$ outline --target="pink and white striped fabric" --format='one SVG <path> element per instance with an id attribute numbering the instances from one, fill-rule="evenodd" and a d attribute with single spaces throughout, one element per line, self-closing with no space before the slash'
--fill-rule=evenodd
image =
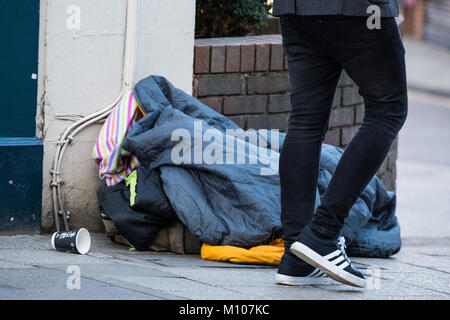
<path id="1" fill-rule="evenodd" d="M 120 182 L 133 171 L 136 167 L 141 166 L 137 157 L 122 149 L 122 144 L 128 132 L 142 116 L 142 114 L 134 97 L 132 91 L 128 91 L 123 96 L 121 100 L 108 117 L 101 130 L 92 153 L 92 156 L 99 166 L 99 177 L 105 180 L 107 185 L 111 186 Z"/>

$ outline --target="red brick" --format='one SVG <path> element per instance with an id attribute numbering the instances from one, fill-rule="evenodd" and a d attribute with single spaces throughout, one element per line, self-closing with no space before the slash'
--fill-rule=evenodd
<path id="1" fill-rule="evenodd" d="M 240 70 L 240 50 L 241 52 L 240 46 L 236 45 L 228 45 L 230 46 L 226 46 L 226 63 L 225 72 L 239 72 Z"/>
<path id="2" fill-rule="evenodd" d="M 396 176 L 396 172 L 394 171 L 388 171 L 383 174 L 384 175 L 379 176 L 379 177 L 387 189 L 391 191 L 395 191 L 396 187 L 396 180 L 395 182 Z"/>
<path id="3" fill-rule="evenodd" d="M 270 44 L 257 44 L 256 47 L 256 56 L 255 71 L 269 71 L 270 67 Z"/>
<path id="4" fill-rule="evenodd" d="M 358 91 L 359 91 L 358 87 L 357 86 L 353 86 L 351 87 L 346 87 L 342 89 L 343 91 L 342 95 L 343 95 L 342 101 L 342 105 L 345 106 L 358 104 L 362 102 L 363 102 L 363 100 Z"/>
<path id="5" fill-rule="evenodd" d="M 194 73 L 196 74 L 205 73 L 209 73 L 210 59 L 210 46 L 195 46 L 194 55 Z"/>
<path id="6" fill-rule="evenodd" d="M 221 113 L 222 111 L 222 97 L 217 97 L 210 97 L 200 98 L 199 101 L 208 106 L 217 112 Z"/>
<path id="7" fill-rule="evenodd" d="M 248 93 L 253 94 L 280 93 L 289 91 L 290 87 L 289 78 L 288 74 L 275 74 L 277 75 L 254 76 L 250 76 L 247 78 L 248 84 Z"/>
<path id="8" fill-rule="evenodd" d="M 355 124 L 361 124 L 363 122 L 365 109 L 364 106 L 364 104 L 361 104 L 356 106 L 355 111 L 356 115 L 355 116 Z"/>
<path id="9" fill-rule="evenodd" d="M 240 114 L 263 113 L 266 111 L 268 97 L 263 95 L 247 95 L 245 96 L 229 96 L 224 98 L 224 105 L 223 112 L 225 115 Z"/>
<path id="10" fill-rule="evenodd" d="M 386 157 L 381 165 L 378 169 L 376 174 L 379 176 L 386 172 L 388 169 L 388 157 Z"/>
<path id="11" fill-rule="evenodd" d="M 427 19 L 427 2 L 430 1 L 422 0 L 417 0 L 407 6 L 404 6 L 404 21 L 401 25 L 402 32 L 406 35 L 410 36 L 418 40 L 424 40 L 425 31 L 425 26 Z"/>
<path id="12" fill-rule="evenodd" d="M 396 165 L 397 158 L 396 156 L 396 152 L 390 152 L 388 155 L 387 160 L 387 170 L 392 170 Z"/>
<path id="13" fill-rule="evenodd" d="M 352 85 L 353 83 L 352 79 L 349 76 L 344 70 L 341 74 L 338 84 L 338 87 L 344 87 Z"/>
<path id="14" fill-rule="evenodd" d="M 270 69 L 272 71 L 279 71 L 283 70 L 284 62 L 284 51 L 282 45 L 283 44 L 272 44 L 271 47 Z"/>
<path id="15" fill-rule="evenodd" d="M 240 71 L 243 72 L 253 72 L 255 67 L 255 45 L 241 45 L 241 62 Z"/>
<path id="16" fill-rule="evenodd" d="M 199 82 L 197 77 L 195 76 L 193 76 L 193 89 L 192 96 L 196 98 L 198 97 L 198 90 Z"/>
<path id="17" fill-rule="evenodd" d="M 213 77 L 202 77 L 198 78 L 199 83 L 198 88 L 198 97 L 211 96 L 227 95 L 238 94 L 243 94 L 243 79 L 239 76 L 215 76 Z"/>
<path id="18" fill-rule="evenodd" d="M 358 127 L 354 126 L 350 127 L 347 127 L 341 128 L 341 146 L 345 146 L 350 142 L 352 138 L 356 133 L 358 129 Z"/>
<path id="19" fill-rule="evenodd" d="M 352 107 L 335 107 L 337 108 L 333 108 L 330 119 L 330 127 L 337 127 L 349 125 L 353 125 L 354 121 L 354 108 Z"/>
<path id="20" fill-rule="evenodd" d="M 269 108 L 268 106 L 269 113 L 273 113 L 288 112 L 290 111 L 291 102 L 290 101 L 290 95 L 288 94 L 276 94 L 274 95 L 270 95 L 269 100 Z"/>
<path id="21" fill-rule="evenodd" d="M 324 143 L 340 147 L 340 130 L 338 129 L 329 129 L 327 133 L 324 140 Z"/>
<path id="22" fill-rule="evenodd" d="M 340 106 L 342 105 L 342 90 L 341 88 L 337 88 L 335 92 L 335 93 L 333 101 L 333 107 Z"/>
<path id="23" fill-rule="evenodd" d="M 392 143 L 391 147 L 391 151 L 393 151 L 397 152 L 398 148 L 398 141 L 399 136 L 397 135 Z M 396 156 L 397 158 L 397 153 Z"/>
<path id="24" fill-rule="evenodd" d="M 287 118 L 286 114 L 277 114 L 275 115 L 270 115 L 256 116 L 248 117 L 247 122 L 247 129 L 277 129 L 281 131 L 285 131 L 287 124 Z"/>
<path id="25" fill-rule="evenodd" d="M 243 129 L 245 129 L 245 120 L 244 116 L 229 116 L 228 118 L 234 122 L 240 127 Z"/>
<path id="26" fill-rule="evenodd" d="M 212 46 L 211 49 L 211 63 L 210 72 L 213 73 L 221 73 L 225 72 L 225 46 Z"/>
<path id="27" fill-rule="evenodd" d="M 388 170 L 390 171 L 393 173 L 395 180 L 397 176 L 397 167 L 395 162 L 394 165 Z"/>
<path id="28" fill-rule="evenodd" d="M 394 140 L 392 144 L 390 149 L 389 154 L 392 158 L 396 160 L 398 157 L 398 135 Z"/>

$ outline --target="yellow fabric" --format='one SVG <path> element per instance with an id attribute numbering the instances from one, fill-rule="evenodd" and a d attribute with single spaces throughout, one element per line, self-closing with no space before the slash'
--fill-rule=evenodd
<path id="1" fill-rule="evenodd" d="M 143 111 L 143 110 L 137 102 L 136 101 L 136 105 L 144 117 L 146 114 L 147 113 Z"/>
<path id="2" fill-rule="evenodd" d="M 282 256 L 284 252 L 284 240 L 280 239 L 276 239 L 268 245 L 261 245 L 248 249 L 232 246 L 213 246 L 206 244 L 202 244 L 201 251 L 201 258 L 207 260 L 219 261 L 234 262 L 254 263 L 275 265 L 279 265 Z"/>

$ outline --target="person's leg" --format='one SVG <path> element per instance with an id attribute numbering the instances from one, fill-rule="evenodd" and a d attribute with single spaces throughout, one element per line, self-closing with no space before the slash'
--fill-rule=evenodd
<path id="1" fill-rule="evenodd" d="M 337 281 L 357 287 L 363 287 L 367 284 L 364 277 L 352 264 L 345 253 L 345 239 L 339 236 L 343 223 L 355 201 L 379 168 L 398 132 L 406 119 L 407 111 L 406 77 L 405 73 L 404 50 L 394 18 L 382 19 L 381 29 L 369 30 L 366 25 L 366 19 L 354 17 L 331 17 L 321 20 L 320 38 L 330 54 L 341 64 L 358 86 L 365 101 L 365 117 L 359 130 L 346 148 L 339 162 L 322 201 L 311 223 L 304 227 L 297 240 L 290 248 L 291 252 Z"/>
<path id="2" fill-rule="evenodd" d="M 346 148 L 330 182 L 321 204 L 318 208 L 311 225 L 312 231 L 323 237 L 334 237 L 339 234 L 345 219 L 354 203 L 375 174 L 385 158 L 407 115 L 407 92 L 404 49 L 400 35 L 394 18 L 382 18 L 381 29 L 370 30 L 366 28 L 365 19 L 355 19 L 356 24 L 352 23 L 348 25 L 346 34 L 336 35 L 336 29 L 343 28 L 325 24 L 325 35 L 334 47 L 334 55 L 358 86 L 365 103 L 365 114 L 363 122 L 356 134 Z"/>
<path id="3" fill-rule="evenodd" d="M 311 220 L 314 210 L 321 146 L 323 140 L 328 127 L 329 118 L 336 87 L 342 69 L 327 53 L 314 35 L 319 26 L 316 19 L 295 16 L 281 17 L 281 24 L 283 43 L 288 65 L 291 87 L 291 110 L 287 134 L 281 151 L 279 167 L 281 190 L 281 219 L 285 242 L 285 253 L 282 258 L 276 276 L 276 282 L 280 284 L 295 285 L 329 284 L 330 280 L 325 274 L 292 254 L 290 247 L 302 230 Z"/>
<path id="4" fill-rule="evenodd" d="M 328 54 L 316 38 L 314 34 L 319 26 L 316 19 L 298 16 L 282 16 L 281 21 L 283 43 L 288 65 L 291 87 L 291 110 L 287 134 L 280 153 L 279 168 L 281 191 L 281 220 L 287 249 L 294 242 L 304 226 L 310 222 L 314 212 L 321 146 L 327 130 L 329 118 L 337 83 L 342 69 Z"/>

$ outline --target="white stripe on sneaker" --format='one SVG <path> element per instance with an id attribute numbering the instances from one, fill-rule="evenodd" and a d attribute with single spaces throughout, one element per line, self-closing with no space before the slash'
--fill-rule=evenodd
<path id="1" fill-rule="evenodd" d="M 320 270 L 316 268 L 315 267 L 314 271 L 309 274 L 308 277 L 314 277 L 318 272 L 319 274 Z"/>
<path id="2" fill-rule="evenodd" d="M 325 256 L 323 256 L 324 259 L 329 260 L 332 258 L 337 256 L 341 254 L 341 252 L 339 249 Z"/>
<path id="3" fill-rule="evenodd" d="M 343 255 L 338 256 L 336 259 L 329 261 L 332 263 L 336 265 L 337 265 L 345 259 Z"/>
<path id="4" fill-rule="evenodd" d="M 320 277 L 323 273 L 323 272 L 319 270 L 319 272 L 312 277 L 317 277 L 315 278 Z"/>

